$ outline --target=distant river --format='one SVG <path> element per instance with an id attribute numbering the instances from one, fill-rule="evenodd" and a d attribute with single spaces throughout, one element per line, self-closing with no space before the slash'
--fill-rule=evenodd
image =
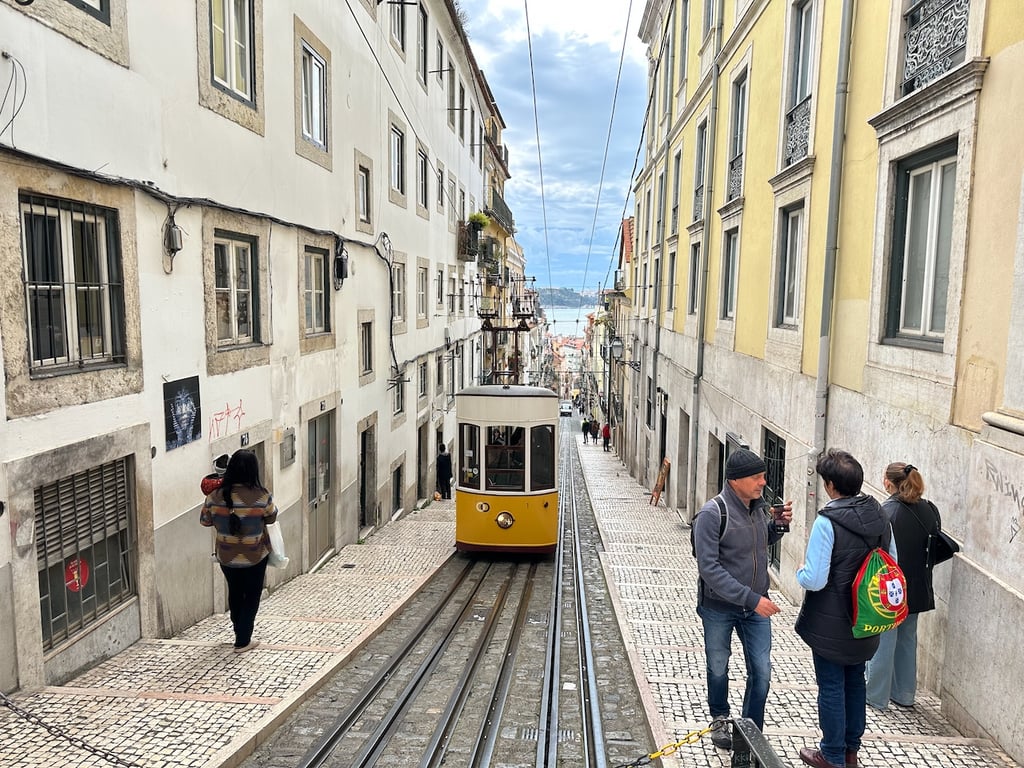
<path id="1" fill-rule="evenodd" d="M 556 335 L 583 337 L 587 321 L 587 314 L 597 310 L 593 304 L 587 303 L 582 306 L 565 307 L 561 306 L 544 307 L 546 319 L 549 325 L 549 331 Z"/>

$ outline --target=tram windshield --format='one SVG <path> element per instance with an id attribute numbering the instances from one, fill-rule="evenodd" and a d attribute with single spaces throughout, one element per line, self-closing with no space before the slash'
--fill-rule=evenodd
<path id="1" fill-rule="evenodd" d="M 541 490 L 554 488 L 555 482 L 555 425 L 539 425 L 531 428 L 531 452 L 530 456 L 531 468 L 531 490 Z"/>
<path id="2" fill-rule="evenodd" d="M 525 475 L 526 453 L 524 427 L 501 426 L 487 426 L 487 439 L 485 465 L 486 490 L 517 491 L 525 491 Z"/>
<path id="3" fill-rule="evenodd" d="M 458 458 L 459 476 L 459 486 L 480 490 L 480 457 L 479 438 L 480 428 L 473 424 L 461 423 L 459 445 L 460 454 Z"/>

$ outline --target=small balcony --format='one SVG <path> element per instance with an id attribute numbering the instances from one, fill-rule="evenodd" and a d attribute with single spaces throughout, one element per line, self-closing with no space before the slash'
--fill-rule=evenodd
<path id="1" fill-rule="evenodd" d="M 476 260 L 479 250 L 479 231 L 470 226 L 466 221 L 459 221 L 457 224 L 457 238 L 456 236 L 457 249 L 456 256 L 458 260 L 470 262 Z"/>
<path id="2" fill-rule="evenodd" d="M 488 204 L 485 208 L 485 213 L 497 223 L 502 229 L 511 234 L 515 232 L 515 228 L 514 219 L 510 209 L 503 199 L 502 195 L 495 189 L 492 188 L 488 190 Z"/>

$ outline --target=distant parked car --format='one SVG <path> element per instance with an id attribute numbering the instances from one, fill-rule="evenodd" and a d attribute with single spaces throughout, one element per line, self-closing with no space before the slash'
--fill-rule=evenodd
<path id="1" fill-rule="evenodd" d="M 573 405 L 571 401 L 561 401 L 559 408 L 559 416 L 571 416 L 573 412 Z"/>

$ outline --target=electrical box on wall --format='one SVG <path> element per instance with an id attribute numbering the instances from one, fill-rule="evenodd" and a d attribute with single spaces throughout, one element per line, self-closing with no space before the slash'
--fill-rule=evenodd
<path id="1" fill-rule="evenodd" d="M 280 445 L 280 466 L 285 467 L 291 465 L 296 460 L 296 446 L 295 431 L 294 427 L 289 427 L 284 430 L 282 439 Z"/>

